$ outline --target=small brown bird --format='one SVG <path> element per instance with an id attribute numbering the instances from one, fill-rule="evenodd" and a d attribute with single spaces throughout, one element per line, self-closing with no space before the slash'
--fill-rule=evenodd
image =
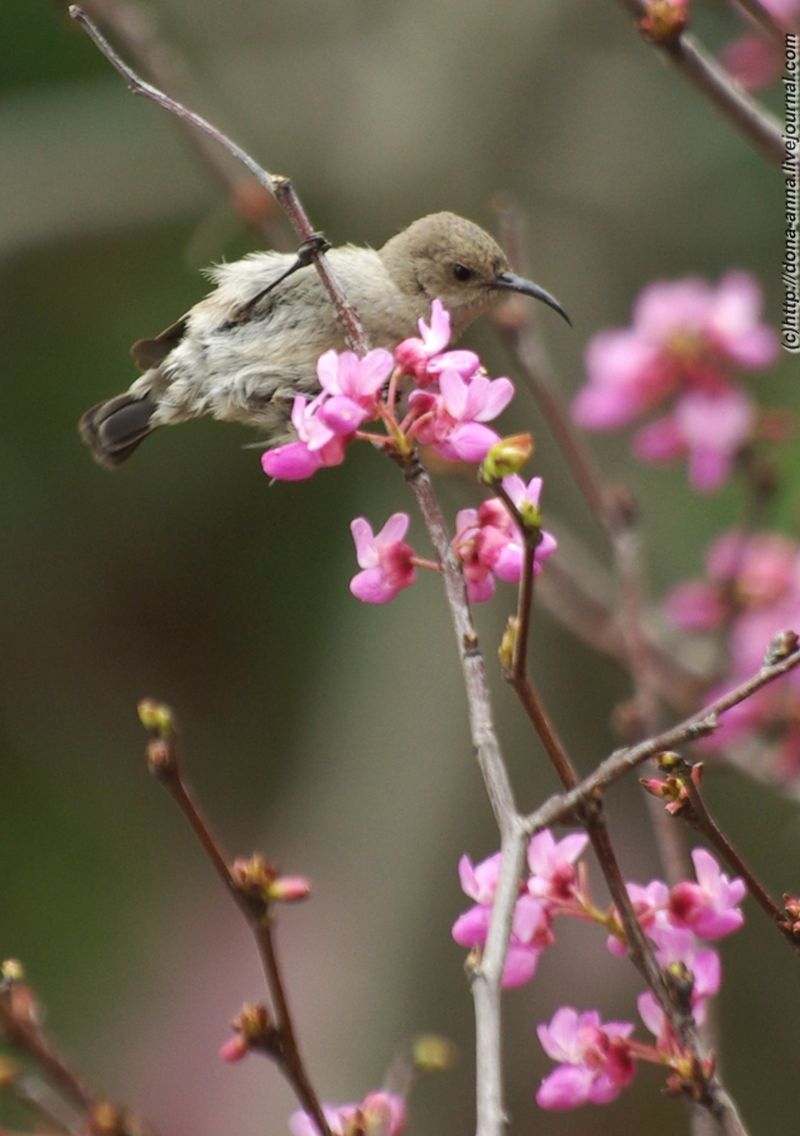
<path id="1" fill-rule="evenodd" d="M 264 430 L 268 439 L 287 435 L 293 396 L 317 391 L 316 361 L 325 350 L 346 346 L 334 310 L 314 268 L 291 254 L 257 251 L 236 262 L 215 267 L 209 273 L 217 288 L 154 339 L 139 340 L 130 350 L 142 373 L 125 393 L 90 408 L 79 421 L 80 434 L 98 462 L 111 469 L 120 466 L 155 428 L 207 414 L 222 420 L 243 422 Z M 474 223 L 446 211 L 418 219 L 377 250 L 350 245 L 332 249 L 326 255 L 348 298 L 359 313 L 372 346 L 392 347 L 417 331 L 417 319 L 429 317 L 432 299 L 439 298 L 450 314 L 455 337 L 510 290 L 536 297 L 570 320 L 557 300 L 542 288 L 512 273 L 505 255 L 494 239 Z"/>

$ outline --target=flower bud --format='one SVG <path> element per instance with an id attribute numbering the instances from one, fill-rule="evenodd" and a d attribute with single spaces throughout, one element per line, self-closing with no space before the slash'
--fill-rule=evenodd
<path id="1" fill-rule="evenodd" d="M 4 1058 L 0 1058 L 0 1092 L 3 1092 L 12 1086 L 18 1075 L 19 1070 L 12 1062 Z"/>
<path id="2" fill-rule="evenodd" d="M 519 619 L 515 616 L 511 616 L 508 620 L 501 641 L 498 651 L 499 661 L 504 671 L 511 671 L 513 664 L 519 630 Z"/>
<path id="3" fill-rule="evenodd" d="M 420 1036 L 414 1039 L 412 1050 L 413 1065 L 416 1069 L 423 1072 L 433 1072 L 446 1071 L 454 1066 L 458 1057 L 458 1050 L 455 1044 L 447 1038 L 437 1035 L 429 1034 Z"/>
<path id="4" fill-rule="evenodd" d="M 248 1053 L 249 1049 L 248 1043 L 242 1035 L 237 1034 L 229 1038 L 219 1049 L 219 1055 L 222 1060 L 229 1063 L 234 1063 L 242 1059 Z"/>
<path id="5" fill-rule="evenodd" d="M 0 980 L 4 985 L 22 981 L 24 980 L 25 974 L 23 965 L 18 959 L 10 958 L 3 960 L 0 964 Z"/>
<path id="6" fill-rule="evenodd" d="M 502 438 L 489 449 L 479 468 L 478 477 L 483 484 L 491 485 L 505 477 L 519 473 L 535 451 L 532 435 L 523 433 Z"/>
<path id="7" fill-rule="evenodd" d="M 231 874 L 234 882 L 238 889 L 248 896 L 266 902 L 269 897 L 269 892 L 277 877 L 277 869 L 266 861 L 259 853 L 254 853 L 250 858 L 236 858 L 231 868 Z"/>
<path id="8" fill-rule="evenodd" d="M 293 902 L 307 898 L 311 892 L 311 882 L 307 878 L 298 876 L 290 877 L 277 877 L 269 887 L 267 897 L 271 900 L 283 902 Z"/>
<path id="9" fill-rule="evenodd" d="M 167 739 L 175 735 L 176 729 L 173 714 L 169 707 L 152 699 L 148 698 L 140 701 L 137 708 L 140 721 L 145 728 L 159 737 Z"/>
<path id="10" fill-rule="evenodd" d="M 223 1043 L 219 1051 L 220 1056 L 225 1062 L 234 1063 L 240 1060 L 253 1048 L 269 1052 L 273 1050 L 278 1040 L 278 1033 L 265 1006 L 259 1003 L 245 1003 L 240 1012 L 231 1023 L 234 1035 Z"/>
<path id="11" fill-rule="evenodd" d="M 688 0 L 650 0 L 647 4 L 647 13 L 639 22 L 639 26 L 645 36 L 655 43 L 666 45 L 676 43 L 688 23 Z"/>
<path id="12" fill-rule="evenodd" d="M 795 652 L 798 648 L 798 634 L 790 629 L 785 629 L 775 635 L 768 646 L 765 656 L 765 665 L 771 665 L 783 660 Z"/>
<path id="13" fill-rule="evenodd" d="M 174 742 L 161 737 L 153 737 L 148 743 L 145 755 L 149 771 L 158 778 L 164 778 L 176 772 L 176 755 Z"/>
<path id="14" fill-rule="evenodd" d="M 126 1136 L 127 1128 L 124 1115 L 117 1107 L 108 1102 L 100 1101 L 91 1110 L 89 1130 L 92 1136 Z"/>

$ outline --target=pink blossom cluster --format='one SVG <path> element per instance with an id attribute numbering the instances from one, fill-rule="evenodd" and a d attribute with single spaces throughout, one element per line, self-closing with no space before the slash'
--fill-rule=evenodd
<path id="1" fill-rule="evenodd" d="M 342 464 L 350 444 L 358 438 L 408 453 L 414 443 L 430 445 L 447 460 L 480 462 L 500 436 L 485 424 L 497 417 L 513 398 L 513 386 L 508 378 L 490 379 L 482 370 L 478 356 L 469 351 L 445 351 L 451 335 L 451 319 L 439 300 L 433 300 L 430 324 L 419 320 L 420 337 L 402 341 L 393 352 L 379 348 L 360 358 L 351 352 L 328 351 L 318 360 L 317 373 L 321 390 L 313 399 L 301 394 L 295 397 L 290 419 L 298 438 L 264 453 L 261 466 L 271 478 L 293 481 L 309 478 L 320 468 Z M 398 385 L 405 377 L 415 385 L 398 417 Z M 361 430 L 369 422 L 383 422 L 387 433 L 376 435 Z"/>
<path id="2" fill-rule="evenodd" d="M 457 516 L 453 548 L 462 565 L 469 598 L 474 603 L 490 599 L 495 589 L 495 578 L 514 583 L 520 582 L 525 562 L 525 545 L 518 521 L 503 500 L 489 499 L 476 509 L 461 510 Z M 353 594 L 364 602 L 386 603 L 415 581 L 417 567 L 439 568 L 436 564 L 420 559 L 404 539 L 410 522 L 408 514 L 396 513 L 390 517 L 379 532 L 375 533 L 366 519 L 358 517 L 351 526 L 360 571 L 351 581 L 350 587 Z M 542 479 L 534 478 L 527 484 L 516 474 L 502 479 L 500 484 L 523 523 L 538 525 Z M 557 542 L 550 533 L 540 530 L 533 562 L 533 572 L 538 575 L 544 561 L 556 550 Z"/>
<path id="3" fill-rule="evenodd" d="M 708 999 L 719 991 L 721 972 L 719 955 L 702 942 L 724 938 L 744 923 L 740 905 L 746 892 L 743 880 L 728 878 L 708 851 L 696 848 L 692 854 L 696 879 L 683 881 L 672 887 L 657 879 L 644 886 L 629 882 L 627 888 L 635 913 L 661 967 L 685 973 L 690 986 L 692 1010 L 698 1022 L 704 1019 Z M 602 1023 L 596 1010 L 580 1013 L 566 1006 L 557 1011 L 549 1025 L 538 1028 L 544 1050 L 560 1064 L 541 1084 L 536 1100 L 545 1109 L 569 1109 L 589 1102 L 603 1103 L 614 1099 L 635 1074 L 634 1060 L 647 1060 L 679 1070 L 683 1054 L 658 1003 L 648 991 L 638 998 L 639 1016 L 656 1038 L 654 1046 L 631 1040 L 633 1022 Z M 527 854 L 529 874 L 519 887 L 502 979 L 505 989 L 520 986 L 534 978 L 542 952 L 556 942 L 552 924 L 558 915 L 594 922 L 607 929 L 609 950 L 618 955 L 627 954 L 623 929 L 616 909 L 600 910 L 591 899 L 585 865 L 579 860 L 589 840 L 585 834 L 570 834 L 557 841 L 547 828 L 532 837 Z M 477 952 L 485 945 L 501 867 L 499 852 L 476 864 L 464 855 L 459 864 L 460 883 L 474 904 L 456 920 L 451 933 L 458 944 Z"/>
<path id="4" fill-rule="evenodd" d="M 727 665 L 724 680 L 711 694 L 712 698 L 758 671 L 769 643 L 781 630 L 800 627 L 800 544 L 784 535 L 770 531 L 748 533 L 733 529 L 717 537 L 708 548 L 705 560 L 706 578 L 684 582 L 666 597 L 665 612 L 674 623 L 688 631 L 722 633 Z M 800 676 L 795 668 L 778 682 L 765 687 L 725 713 L 720 726 L 702 745 L 715 751 L 753 729 L 778 726 L 780 737 L 773 772 L 782 781 L 800 774 L 800 723 L 797 712 Z"/>
<path id="5" fill-rule="evenodd" d="M 780 76 L 785 63 L 782 39 L 772 36 L 752 20 L 750 30 L 726 46 L 721 53 L 721 61 L 742 86 L 751 91 L 757 91 L 775 82 Z M 800 0 L 760 0 L 761 5 L 785 32 L 800 32 Z"/>
<path id="6" fill-rule="evenodd" d="M 585 359 L 588 380 L 575 397 L 572 410 L 575 421 L 588 429 L 607 430 L 621 427 L 669 402 L 668 413 L 642 426 L 633 438 L 633 452 L 643 461 L 657 463 L 687 457 L 691 485 L 700 492 L 709 492 L 721 486 L 729 476 L 738 453 L 754 436 L 758 418 L 755 404 L 739 383 L 740 372 L 761 370 L 771 364 L 779 352 L 776 332 L 760 322 L 762 296 L 758 283 L 745 272 L 729 272 L 716 287 L 698 278 L 656 282 L 647 286 L 635 302 L 631 327 L 601 331 L 588 342 Z"/>
<path id="7" fill-rule="evenodd" d="M 407 1118 L 406 1105 L 404 1097 L 380 1090 L 368 1094 L 360 1104 L 323 1105 L 323 1112 L 332 1136 L 399 1136 L 405 1130 Z M 292 1114 L 289 1121 L 289 1128 L 293 1136 L 318 1136 L 318 1129 L 312 1117 L 303 1110 Z"/>

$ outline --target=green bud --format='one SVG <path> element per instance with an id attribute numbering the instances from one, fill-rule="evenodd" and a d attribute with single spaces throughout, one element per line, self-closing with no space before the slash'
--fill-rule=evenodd
<path id="1" fill-rule="evenodd" d="M 490 448 L 479 468 L 478 479 L 489 486 L 507 476 L 518 474 L 533 454 L 534 444 L 532 436 L 526 433 L 514 435 L 501 439 Z"/>
<path id="2" fill-rule="evenodd" d="M 168 739 L 175 735 L 176 729 L 173 714 L 169 707 L 149 698 L 139 702 L 137 709 L 140 720 L 144 728 L 162 738 Z"/>

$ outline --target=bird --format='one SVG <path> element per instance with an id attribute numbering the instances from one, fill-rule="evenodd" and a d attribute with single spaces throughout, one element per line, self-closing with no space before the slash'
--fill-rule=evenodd
<path id="1" fill-rule="evenodd" d="M 215 289 L 154 338 L 138 340 L 130 350 L 141 374 L 124 393 L 89 408 L 79 420 L 79 434 L 99 464 L 112 470 L 122 465 L 155 429 L 204 415 L 255 426 L 271 441 L 291 436 L 289 422 L 294 396 L 318 392 L 316 362 L 329 349 L 345 350 L 346 344 L 333 307 L 309 258 L 273 251 L 257 251 L 207 270 Z M 371 346 L 390 348 L 417 332 L 418 321 L 430 315 L 432 301 L 438 298 L 450 314 L 454 339 L 510 291 L 542 300 L 570 323 L 562 305 L 548 291 L 512 272 L 507 257 L 493 237 L 475 223 L 450 212 L 438 212 L 416 219 L 377 250 L 351 244 L 329 249 L 326 258 L 350 302 L 360 316 Z"/>

